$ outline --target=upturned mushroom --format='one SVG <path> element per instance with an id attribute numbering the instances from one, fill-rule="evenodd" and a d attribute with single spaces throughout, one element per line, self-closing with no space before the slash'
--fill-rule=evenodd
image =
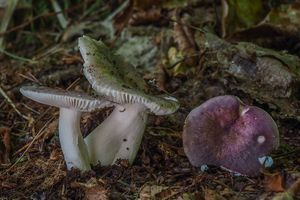
<path id="1" fill-rule="evenodd" d="M 245 105 L 240 99 L 234 96 L 227 95 L 212 98 L 192 110 L 186 118 L 183 133 L 183 145 L 185 153 L 193 166 L 212 165 L 219 166 L 229 170 L 243 175 L 254 176 L 259 174 L 259 170 L 266 160 L 268 154 L 279 146 L 279 136 L 278 129 L 274 121 L 268 113 L 258 107 Z"/>
<path id="2" fill-rule="evenodd" d="M 179 106 L 178 102 L 175 98 L 168 96 L 155 96 L 147 93 L 147 84 L 133 66 L 128 63 L 124 62 L 122 58 L 112 53 L 101 41 L 97 41 L 86 36 L 79 37 L 79 46 L 81 54 L 84 60 L 84 75 L 98 94 L 121 105 L 116 107 L 111 115 L 98 127 L 89 135 L 85 138 L 92 164 L 95 164 L 99 162 L 103 165 L 109 165 L 114 163 L 118 159 L 128 159 L 131 164 L 133 162 L 139 148 L 145 128 L 147 116 L 149 111 L 157 115 L 163 115 L 170 114 L 176 111 Z"/>
<path id="3" fill-rule="evenodd" d="M 92 97 L 84 93 L 72 91 L 59 90 L 41 86 L 25 86 L 20 89 L 20 91 L 23 95 L 33 100 L 43 104 L 59 107 L 60 108 L 59 125 L 59 137 L 60 143 L 66 164 L 68 169 L 77 168 L 83 171 L 91 169 L 90 164 L 89 158 L 87 150 L 86 145 L 83 139 L 80 128 L 80 118 L 82 112 L 89 112 L 99 108 L 110 107 L 114 105 L 114 104 L 108 101 Z"/>

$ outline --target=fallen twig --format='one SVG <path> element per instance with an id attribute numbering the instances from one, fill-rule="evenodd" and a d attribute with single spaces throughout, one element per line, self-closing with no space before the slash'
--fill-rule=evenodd
<path id="1" fill-rule="evenodd" d="M 49 124 L 54 118 L 53 116 L 51 119 L 47 121 L 44 125 L 35 136 L 30 143 L 26 144 L 25 146 L 26 148 L 19 158 L 6 170 L 5 169 L 4 173 L 8 173 L 15 165 L 19 163 L 20 160 L 22 160 L 23 156 L 27 153 L 30 148 L 34 143 L 36 140 L 42 136 L 44 131 Z M 23 150 L 24 148 L 25 147 L 20 148 Z M 20 152 L 20 150 L 16 151 L 19 152 Z"/>
<path id="2" fill-rule="evenodd" d="M 30 117 L 24 115 L 18 110 L 13 102 L 8 96 L 5 92 L 1 87 L 0 85 L 0 92 L 1 94 L 11 106 L 15 111 L 18 115 L 25 119 L 29 121 L 31 120 Z"/>

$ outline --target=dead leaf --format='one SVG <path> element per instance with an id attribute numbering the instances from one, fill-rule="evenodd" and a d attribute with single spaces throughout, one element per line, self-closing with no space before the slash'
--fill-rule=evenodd
<path id="1" fill-rule="evenodd" d="M 225 198 L 220 195 L 217 191 L 209 189 L 204 189 L 204 199 L 207 200 L 225 200 Z"/>
<path id="2" fill-rule="evenodd" d="M 264 186 L 266 191 L 273 192 L 283 192 L 285 190 L 284 187 L 284 177 L 282 173 L 278 172 L 279 173 L 271 174 L 264 174 L 264 182 L 263 180 Z"/>
<path id="3" fill-rule="evenodd" d="M 57 119 L 53 121 L 48 125 L 47 129 L 45 129 L 45 132 L 44 130 L 42 141 L 44 141 L 50 138 L 57 132 L 58 126 L 58 119 Z"/>
<path id="4" fill-rule="evenodd" d="M 107 200 L 109 199 L 108 195 L 108 191 L 102 186 L 99 185 L 92 187 L 89 188 L 89 187 L 85 189 L 85 199 L 88 200 Z"/>
<path id="5" fill-rule="evenodd" d="M 174 40 L 177 45 L 176 47 L 172 46 L 169 48 L 167 56 L 168 56 L 168 64 L 167 68 L 169 69 L 168 72 L 175 76 L 183 76 L 194 73 L 195 68 L 193 68 L 197 65 L 199 58 L 198 57 L 197 49 L 194 37 L 194 32 L 189 25 L 190 15 L 185 15 L 181 16 L 181 12 L 178 8 L 173 14 L 174 21 L 173 26 L 173 36 Z"/>
<path id="6" fill-rule="evenodd" d="M 264 182 L 265 184 L 265 188 L 267 191 L 276 192 L 283 192 L 275 195 L 277 196 L 273 197 L 273 200 L 288 200 L 299 199 L 296 197 L 298 197 L 300 190 L 300 178 L 299 178 L 295 181 L 292 184 L 288 189 L 285 189 L 287 184 L 286 183 L 288 178 L 284 178 L 289 175 L 287 175 L 283 176 L 282 173 L 278 173 L 274 174 L 265 174 L 265 181 L 266 179 L 268 180 Z"/>
<path id="7" fill-rule="evenodd" d="M 153 185 L 146 185 L 144 186 L 143 186 L 140 192 L 139 196 L 139 200 L 153 200 L 157 199 L 162 200 L 169 199 L 176 194 L 177 194 L 176 190 L 173 188 L 165 186 Z"/>
<path id="8" fill-rule="evenodd" d="M 148 10 L 144 10 L 138 11 L 134 13 L 133 14 L 129 21 L 129 24 L 132 25 L 136 26 L 139 25 L 144 25 L 152 23 L 157 23 L 161 24 L 162 19 L 163 20 L 162 16 L 163 17 L 161 9 L 153 8 L 152 8 Z"/>
<path id="9" fill-rule="evenodd" d="M 197 63 L 198 58 L 196 55 L 196 45 L 195 43 L 193 30 L 188 26 L 188 16 L 185 16 L 180 18 L 178 10 L 175 14 L 176 23 L 175 21 L 174 24 L 174 28 L 173 26 L 174 35 L 174 39 L 178 46 L 180 51 L 185 53 L 184 54 L 185 58 L 185 63 L 189 66 L 195 66 Z"/>
<path id="10" fill-rule="evenodd" d="M 97 179 L 93 177 L 88 180 L 89 181 L 83 182 L 73 181 L 70 186 L 73 188 L 83 188 L 83 189 L 85 193 L 85 200 L 108 200 L 109 198 L 109 194 L 108 190 L 104 187 L 105 184 L 102 179 Z"/>
<path id="11" fill-rule="evenodd" d="M 61 153 L 58 149 L 55 149 L 51 152 L 50 157 L 49 159 L 53 161 L 54 161 L 58 160 L 62 158 L 62 154 Z"/>
<path id="12" fill-rule="evenodd" d="M 109 196 L 108 192 L 104 187 L 101 179 L 97 180 L 96 178 L 91 178 L 91 179 L 84 183 L 79 183 L 78 181 L 78 185 L 82 186 L 84 187 L 85 195 L 85 199 L 88 200 L 105 200 L 109 199 L 108 196 Z"/>

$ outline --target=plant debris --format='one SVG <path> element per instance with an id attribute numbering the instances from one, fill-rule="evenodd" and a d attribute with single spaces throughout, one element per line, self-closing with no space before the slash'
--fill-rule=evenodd
<path id="1" fill-rule="evenodd" d="M 144 199 L 178 199 L 183 200 L 206 199 L 237 199 L 241 200 L 256 199 L 300 199 L 300 158 L 300 122 L 299 77 L 300 73 L 299 2 L 282 0 L 268 1 L 256 0 L 250 3 L 246 1 L 181 0 L 151 1 L 132 0 L 94 1 L 90 0 L 80 1 L 74 0 L 58 1 L 14 0 L 8 8 L 0 0 L 0 166 L 0 199 Z M 82 62 L 76 40 L 83 34 L 100 40 L 135 66 L 151 91 L 156 94 L 167 93 L 179 100 L 181 106 L 177 112 L 168 116 L 149 116 L 143 140 L 135 161 L 131 166 L 126 160 L 118 160 L 115 165 L 107 166 L 96 165 L 88 172 L 82 173 L 74 169 L 68 171 L 65 165 L 57 134 L 58 113 L 56 109 L 47 107 L 23 97 L 19 92 L 20 87 L 35 84 L 70 90 L 82 91 L 94 96 L 92 88 L 83 75 Z M 235 95 L 247 104 L 257 106 L 267 111 L 277 123 L 280 135 L 280 148 L 272 153 L 274 166 L 254 177 L 238 176 L 214 166 L 203 172 L 199 168 L 192 167 L 184 153 L 182 145 L 182 131 L 185 118 L 191 110 L 207 100 L 218 95 Z M 81 131 L 85 137 L 111 113 L 111 108 L 82 114 Z"/>

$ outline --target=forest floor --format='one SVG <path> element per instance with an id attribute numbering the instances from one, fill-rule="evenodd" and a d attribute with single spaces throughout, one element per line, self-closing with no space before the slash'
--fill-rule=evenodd
<path id="1" fill-rule="evenodd" d="M 166 58 L 161 51 L 151 58 L 156 60 L 153 68 L 139 68 L 144 75 L 145 80 L 157 79 L 158 84 L 157 88 L 170 94 L 180 101 L 180 109 L 172 115 L 166 116 L 150 116 L 140 149 L 134 162 L 131 167 L 126 160 L 120 160 L 117 165 L 109 166 L 94 166 L 90 172 L 81 173 L 76 170 L 67 171 L 60 146 L 57 133 L 58 117 L 59 113 L 57 108 L 43 105 L 22 96 L 19 91 L 22 85 L 39 84 L 55 88 L 93 92 L 82 72 L 82 66 L 83 62 L 77 47 L 77 37 L 81 34 L 72 35 L 67 39 L 54 42 L 53 38 L 47 39 L 46 33 L 40 30 L 38 37 L 43 44 L 39 49 L 35 43 L 18 45 L 14 41 L 8 42 L 7 50 L 31 59 L 27 60 L 6 54 L 0 54 L 0 118 L 0 199 L 180 199 L 184 200 L 201 199 L 209 200 L 220 199 L 271 199 L 275 197 L 284 199 L 281 195 L 288 195 L 292 192 L 298 192 L 300 187 L 300 122 L 288 113 L 280 112 L 278 108 L 238 87 L 239 82 L 232 81 L 232 77 L 220 73 L 216 74 L 212 69 L 203 69 L 202 57 L 193 65 L 191 72 L 181 72 L 162 70 L 161 64 Z M 203 172 L 198 168 L 192 166 L 185 155 L 182 146 L 182 132 L 185 118 L 192 109 L 211 97 L 224 94 L 231 94 L 240 97 L 244 102 L 261 107 L 271 114 L 278 126 L 280 135 L 280 147 L 271 154 L 275 164 L 270 168 L 262 170 L 259 176 L 255 177 L 237 176 L 218 167 L 211 166 L 208 171 Z M 112 109 L 105 109 L 83 114 L 81 121 L 81 130 L 85 136 L 98 125 L 109 115 Z M 171 22 L 164 22 L 158 25 L 155 21 L 155 35 L 149 36 L 157 48 L 161 48 L 166 26 L 173 28 Z M 213 13 L 214 8 L 207 2 L 204 7 L 197 3 L 200 9 Z M 183 40 L 179 33 L 175 36 L 175 41 Z M 296 199 L 300 199 L 300 194 L 291 194 Z M 154 62 L 147 60 L 146 64 L 151 66 Z M 143 31 L 139 30 L 138 36 L 143 36 Z M 183 70 L 192 65 L 187 63 Z M 92 33 L 98 36 L 104 33 Z M 170 45 L 166 44 L 166 48 L 170 50 Z M 230 88 L 226 82 L 231 82 Z M 118 23 L 125 26 L 125 22 Z M 111 47 L 114 43 L 110 42 Z M 140 65 L 145 64 L 141 61 Z"/>

